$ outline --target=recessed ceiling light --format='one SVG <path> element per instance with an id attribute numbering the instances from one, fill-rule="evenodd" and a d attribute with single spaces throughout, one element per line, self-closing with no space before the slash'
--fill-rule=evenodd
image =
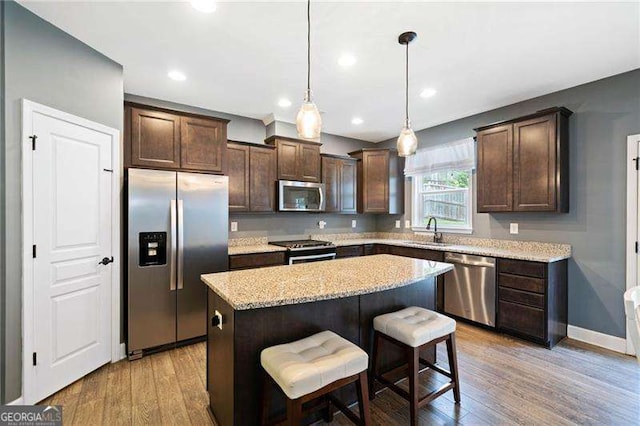
<path id="1" fill-rule="evenodd" d="M 363 119 L 358 117 L 354 117 L 351 122 L 355 125 L 360 125 L 364 123 Z"/>
<path id="2" fill-rule="evenodd" d="M 185 74 L 181 72 L 176 70 L 173 70 L 168 73 L 168 77 L 176 81 L 182 81 L 186 80 L 186 76 Z"/>
<path id="3" fill-rule="evenodd" d="M 353 55 L 349 54 L 344 54 L 339 58 L 338 62 L 340 66 L 347 67 L 353 66 L 357 61 L 357 60 Z"/>
<path id="4" fill-rule="evenodd" d="M 292 103 L 289 99 L 283 98 L 278 101 L 278 105 L 281 107 L 286 108 L 291 106 L 292 104 Z"/>
<path id="5" fill-rule="evenodd" d="M 434 96 L 437 92 L 438 91 L 432 88 L 425 88 L 420 94 L 421 97 L 424 98 L 428 98 Z"/>
<path id="6" fill-rule="evenodd" d="M 211 13 L 215 11 L 216 9 L 216 5 L 214 0 L 191 0 L 191 4 L 193 8 L 201 12 L 206 13 Z"/>

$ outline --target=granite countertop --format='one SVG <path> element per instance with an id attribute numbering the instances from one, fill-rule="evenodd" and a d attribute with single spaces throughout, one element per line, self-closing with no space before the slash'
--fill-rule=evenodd
<path id="1" fill-rule="evenodd" d="M 229 246 L 228 250 L 228 254 L 231 255 L 250 254 L 272 252 L 283 252 L 287 250 L 285 247 L 277 246 L 266 243 L 264 244 L 259 244 L 240 246 Z"/>
<path id="2" fill-rule="evenodd" d="M 384 254 L 334 260 L 330 262 L 316 262 L 207 274 L 201 276 L 203 282 L 236 310 L 243 310 L 310 302 L 347 297 L 383 291 L 404 286 L 445 273 L 454 267 L 449 264 Z"/>

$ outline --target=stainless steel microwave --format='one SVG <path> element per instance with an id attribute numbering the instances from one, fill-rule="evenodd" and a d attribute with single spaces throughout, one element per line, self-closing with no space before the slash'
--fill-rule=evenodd
<path id="1" fill-rule="evenodd" d="M 325 185 L 321 183 L 303 182 L 297 181 L 279 180 L 278 185 L 279 211 L 323 212 L 325 209 Z"/>

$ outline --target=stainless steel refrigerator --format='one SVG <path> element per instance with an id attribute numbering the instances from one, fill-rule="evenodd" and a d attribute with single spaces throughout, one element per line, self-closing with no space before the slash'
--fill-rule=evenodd
<path id="1" fill-rule="evenodd" d="M 147 349 L 154 349 L 206 335 L 207 326 L 206 311 L 207 291 L 200 279 L 201 274 L 228 270 L 228 178 L 224 176 L 140 169 L 129 169 L 127 187 L 128 215 L 127 219 L 128 271 L 128 322 L 127 351 L 130 359 L 140 358 Z"/>

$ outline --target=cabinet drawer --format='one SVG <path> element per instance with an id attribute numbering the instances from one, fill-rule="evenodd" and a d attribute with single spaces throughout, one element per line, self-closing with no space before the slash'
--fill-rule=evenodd
<path id="1" fill-rule="evenodd" d="M 391 246 L 390 246 L 383 244 L 376 244 L 375 247 L 375 254 L 390 254 L 390 252 Z"/>
<path id="2" fill-rule="evenodd" d="M 498 277 L 498 284 L 503 287 L 507 287 L 514 288 L 518 290 L 540 293 L 545 293 L 545 280 L 538 278 L 526 277 L 502 273 L 500 273 Z"/>
<path id="3" fill-rule="evenodd" d="M 499 259 L 499 272 L 501 272 L 518 275 L 542 278 L 546 276 L 547 265 L 543 263 L 506 259 Z"/>
<path id="4" fill-rule="evenodd" d="M 365 244 L 363 247 L 363 253 L 365 256 L 370 255 L 376 254 L 375 249 L 376 251 L 376 246 L 373 244 Z"/>
<path id="5" fill-rule="evenodd" d="M 238 255 L 233 255 L 229 256 L 229 262 L 230 270 L 246 269 L 263 267 L 268 266 L 284 265 L 285 261 L 285 252 L 273 252 L 271 253 L 258 253 Z"/>
<path id="6" fill-rule="evenodd" d="M 514 289 L 506 287 L 499 287 L 498 292 L 498 296 L 499 300 L 508 301 L 522 304 L 542 309 L 544 308 L 544 295 L 542 294 L 533 293 Z"/>
<path id="7" fill-rule="evenodd" d="M 336 258 L 354 257 L 363 256 L 363 245 L 356 245 L 354 246 L 342 246 L 336 248 Z"/>
<path id="8" fill-rule="evenodd" d="M 527 306 L 500 300 L 498 308 L 498 327 L 517 332 L 540 339 L 544 339 L 544 331 L 545 319 L 543 310 Z"/>

